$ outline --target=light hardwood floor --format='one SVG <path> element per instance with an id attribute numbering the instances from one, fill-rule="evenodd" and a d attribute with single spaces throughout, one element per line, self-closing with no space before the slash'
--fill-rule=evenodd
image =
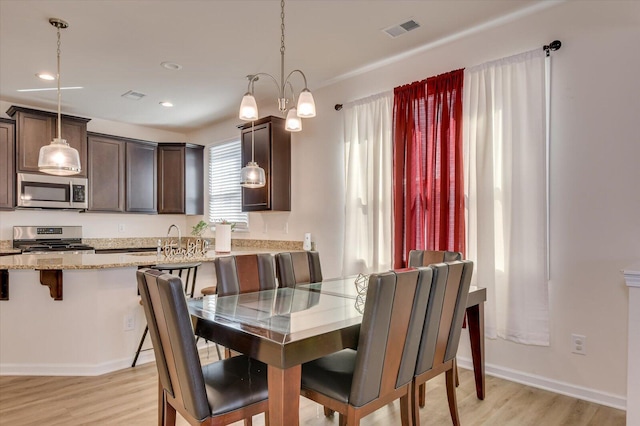
<path id="1" fill-rule="evenodd" d="M 73 426 L 78 425 L 157 425 L 157 377 L 155 364 L 149 363 L 97 377 L 44 377 L 0 376 L 0 425 L 12 426 L 43 425 Z M 622 411 L 487 376 L 487 398 L 482 402 L 476 398 L 472 372 L 460 368 L 460 386 L 457 391 L 461 422 L 463 426 L 482 425 L 537 425 L 624 426 L 626 414 Z M 421 425 L 451 425 L 442 375 L 427 384 L 427 404 L 421 411 Z M 300 398 L 301 425 L 324 426 L 337 424 L 337 418 L 325 418 L 321 407 L 305 398 Z M 366 417 L 361 422 L 362 426 L 386 426 L 400 424 L 399 406 L 395 402 Z M 216 355 L 212 349 L 209 360 L 204 350 L 203 363 L 214 361 Z M 262 415 L 254 417 L 254 425 L 262 426 L 264 422 Z M 184 426 L 188 423 L 178 416 L 178 425 Z"/>

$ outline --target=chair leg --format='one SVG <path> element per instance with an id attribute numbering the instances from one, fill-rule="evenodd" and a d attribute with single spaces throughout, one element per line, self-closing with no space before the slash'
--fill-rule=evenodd
<path id="1" fill-rule="evenodd" d="M 411 399 L 409 394 L 407 394 L 401 397 L 400 398 L 401 420 L 402 426 L 412 426 L 413 424 L 412 420 L 411 405 Z M 411 392 L 411 385 L 409 385 L 409 393 Z"/>
<path id="2" fill-rule="evenodd" d="M 325 418 L 326 417 L 332 417 L 334 415 L 335 411 L 327 407 L 323 407 L 324 411 Z"/>
<path id="3" fill-rule="evenodd" d="M 264 422 L 265 426 L 270 426 L 269 421 L 269 412 L 267 411 L 265 411 L 264 416 Z"/>
<path id="4" fill-rule="evenodd" d="M 146 326 L 142 336 L 133 361 L 131 367 L 135 367 L 138 358 L 145 340 L 146 336 L 148 332 L 148 325 Z"/>
<path id="5" fill-rule="evenodd" d="M 425 406 L 426 400 L 426 383 L 421 383 L 423 384 L 419 385 L 419 407 L 422 408 Z"/>
<path id="6" fill-rule="evenodd" d="M 410 398 L 410 403 L 411 417 L 413 426 L 420 426 L 420 414 L 419 397 L 420 389 L 422 389 L 421 385 L 416 384 L 415 380 L 411 383 Z"/>
<path id="7" fill-rule="evenodd" d="M 453 366 L 454 364 L 455 376 L 455 386 L 458 387 L 459 387 L 460 384 L 459 379 L 459 373 L 457 363 L 457 361 L 454 357 Z"/>
<path id="8" fill-rule="evenodd" d="M 244 419 L 244 426 L 252 426 L 252 417 L 249 417 Z"/>
<path id="9" fill-rule="evenodd" d="M 175 426 L 176 422 L 176 410 L 168 401 L 166 397 L 164 399 L 164 421 L 163 426 Z"/>
<path id="10" fill-rule="evenodd" d="M 219 360 L 222 360 L 220 348 L 218 344 L 214 342 L 217 354 Z M 267 426 L 266 424 L 265 426 Z"/>
<path id="11" fill-rule="evenodd" d="M 459 426 L 460 422 L 458 413 L 456 396 L 455 377 L 455 371 L 452 367 L 452 369 L 446 371 L 446 382 L 447 396 L 449 404 L 449 408 L 452 420 L 454 426 Z"/>

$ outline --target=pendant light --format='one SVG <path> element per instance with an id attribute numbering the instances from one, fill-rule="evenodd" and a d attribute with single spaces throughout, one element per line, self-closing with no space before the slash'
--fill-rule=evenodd
<path id="1" fill-rule="evenodd" d="M 259 76 L 267 76 L 275 83 L 278 90 L 278 108 L 283 115 L 287 112 L 285 130 L 294 132 L 302 130 L 302 122 L 301 118 L 310 118 L 316 116 L 316 112 L 315 103 L 312 95 L 307 86 L 307 80 L 305 75 L 301 70 L 297 69 L 290 72 L 285 79 L 284 69 L 285 55 L 285 47 L 284 0 L 281 0 L 281 12 L 280 83 L 271 75 L 267 73 L 259 73 L 247 76 L 249 81 L 247 91 L 244 95 L 241 102 L 239 114 L 239 118 L 246 121 L 253 121 L 259 119 L 258 110 L 256 101 L 254 95 L 254 83 L 259 80 Z M 304 87 L 298 96 L 297 107 L 287 108 L 287 104 L 290 100 L 285 96 L 285 91 L 288 86 L 291 91 L 292 100 L 292 104 L 295 99 L 295 94 L 290 79 L 296 73 L 300 74 L 304 82 Z"/>
<path id="2" fill-rule="evenodd" d="M 251 161 L 247 163 L 247 165 L 241 169 L 240 176 L 240 186 L 247 188 L 257 188 L 264 187 L 266 181 L 264 169 L 260 167 L 254 160 L 254 122 L 252 122 L 251 135 L 251 144 L 252 152 Z"/>
<path id="3" fill-rule="evenodd" d="M 50 174 L 64 176 L 78 174 L 81 170 L 80 158 L 77 150 L 68 145 L 67 141 L 61 137 L 61 106 L 60 71 L 60 55 L 61 49 L 60 34 L 60 30 L 69 27 L 66 21 L 56 18 L 50 18 L 49 23 L 57 28 L 57 94 L 58 98 L 57 103 L 57 137 L 48 145 L 42 146 L 39 152 L 38 167 L 40 171 Z"/>

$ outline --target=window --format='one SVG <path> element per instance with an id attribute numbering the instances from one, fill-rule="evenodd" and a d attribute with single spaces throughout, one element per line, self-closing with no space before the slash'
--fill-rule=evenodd
<path id="1" fill-rule="evenodd" d="M 236 229 L 248 229 L 248 213 L 242 211 L 242 194 L 240 185 L 241 155 L 241 143 L 239 139 L 209 147 L 209 221 L 214 223 L 224 219 L 230 222 L 236 223 Z"/>

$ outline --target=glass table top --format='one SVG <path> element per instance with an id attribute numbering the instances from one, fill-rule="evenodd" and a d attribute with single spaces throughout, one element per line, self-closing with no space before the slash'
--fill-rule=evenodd
<path id="1" fill-rule="evenodd" d="M 329 286 L 334 281 L 328 281 L 323 283 L 271 290 L 220 297 L 214 295 L 188 300 L 188 307 L 192 315 L 220 326 L 231 328 L 264 338 L 283 343 L 337 330 L 361 323 L 362 317 L 356 306 L 356 300 L 348 294 L 340 294 L 338 281 Z M 325 287 L 332 291 L 323 292 Z"/>

